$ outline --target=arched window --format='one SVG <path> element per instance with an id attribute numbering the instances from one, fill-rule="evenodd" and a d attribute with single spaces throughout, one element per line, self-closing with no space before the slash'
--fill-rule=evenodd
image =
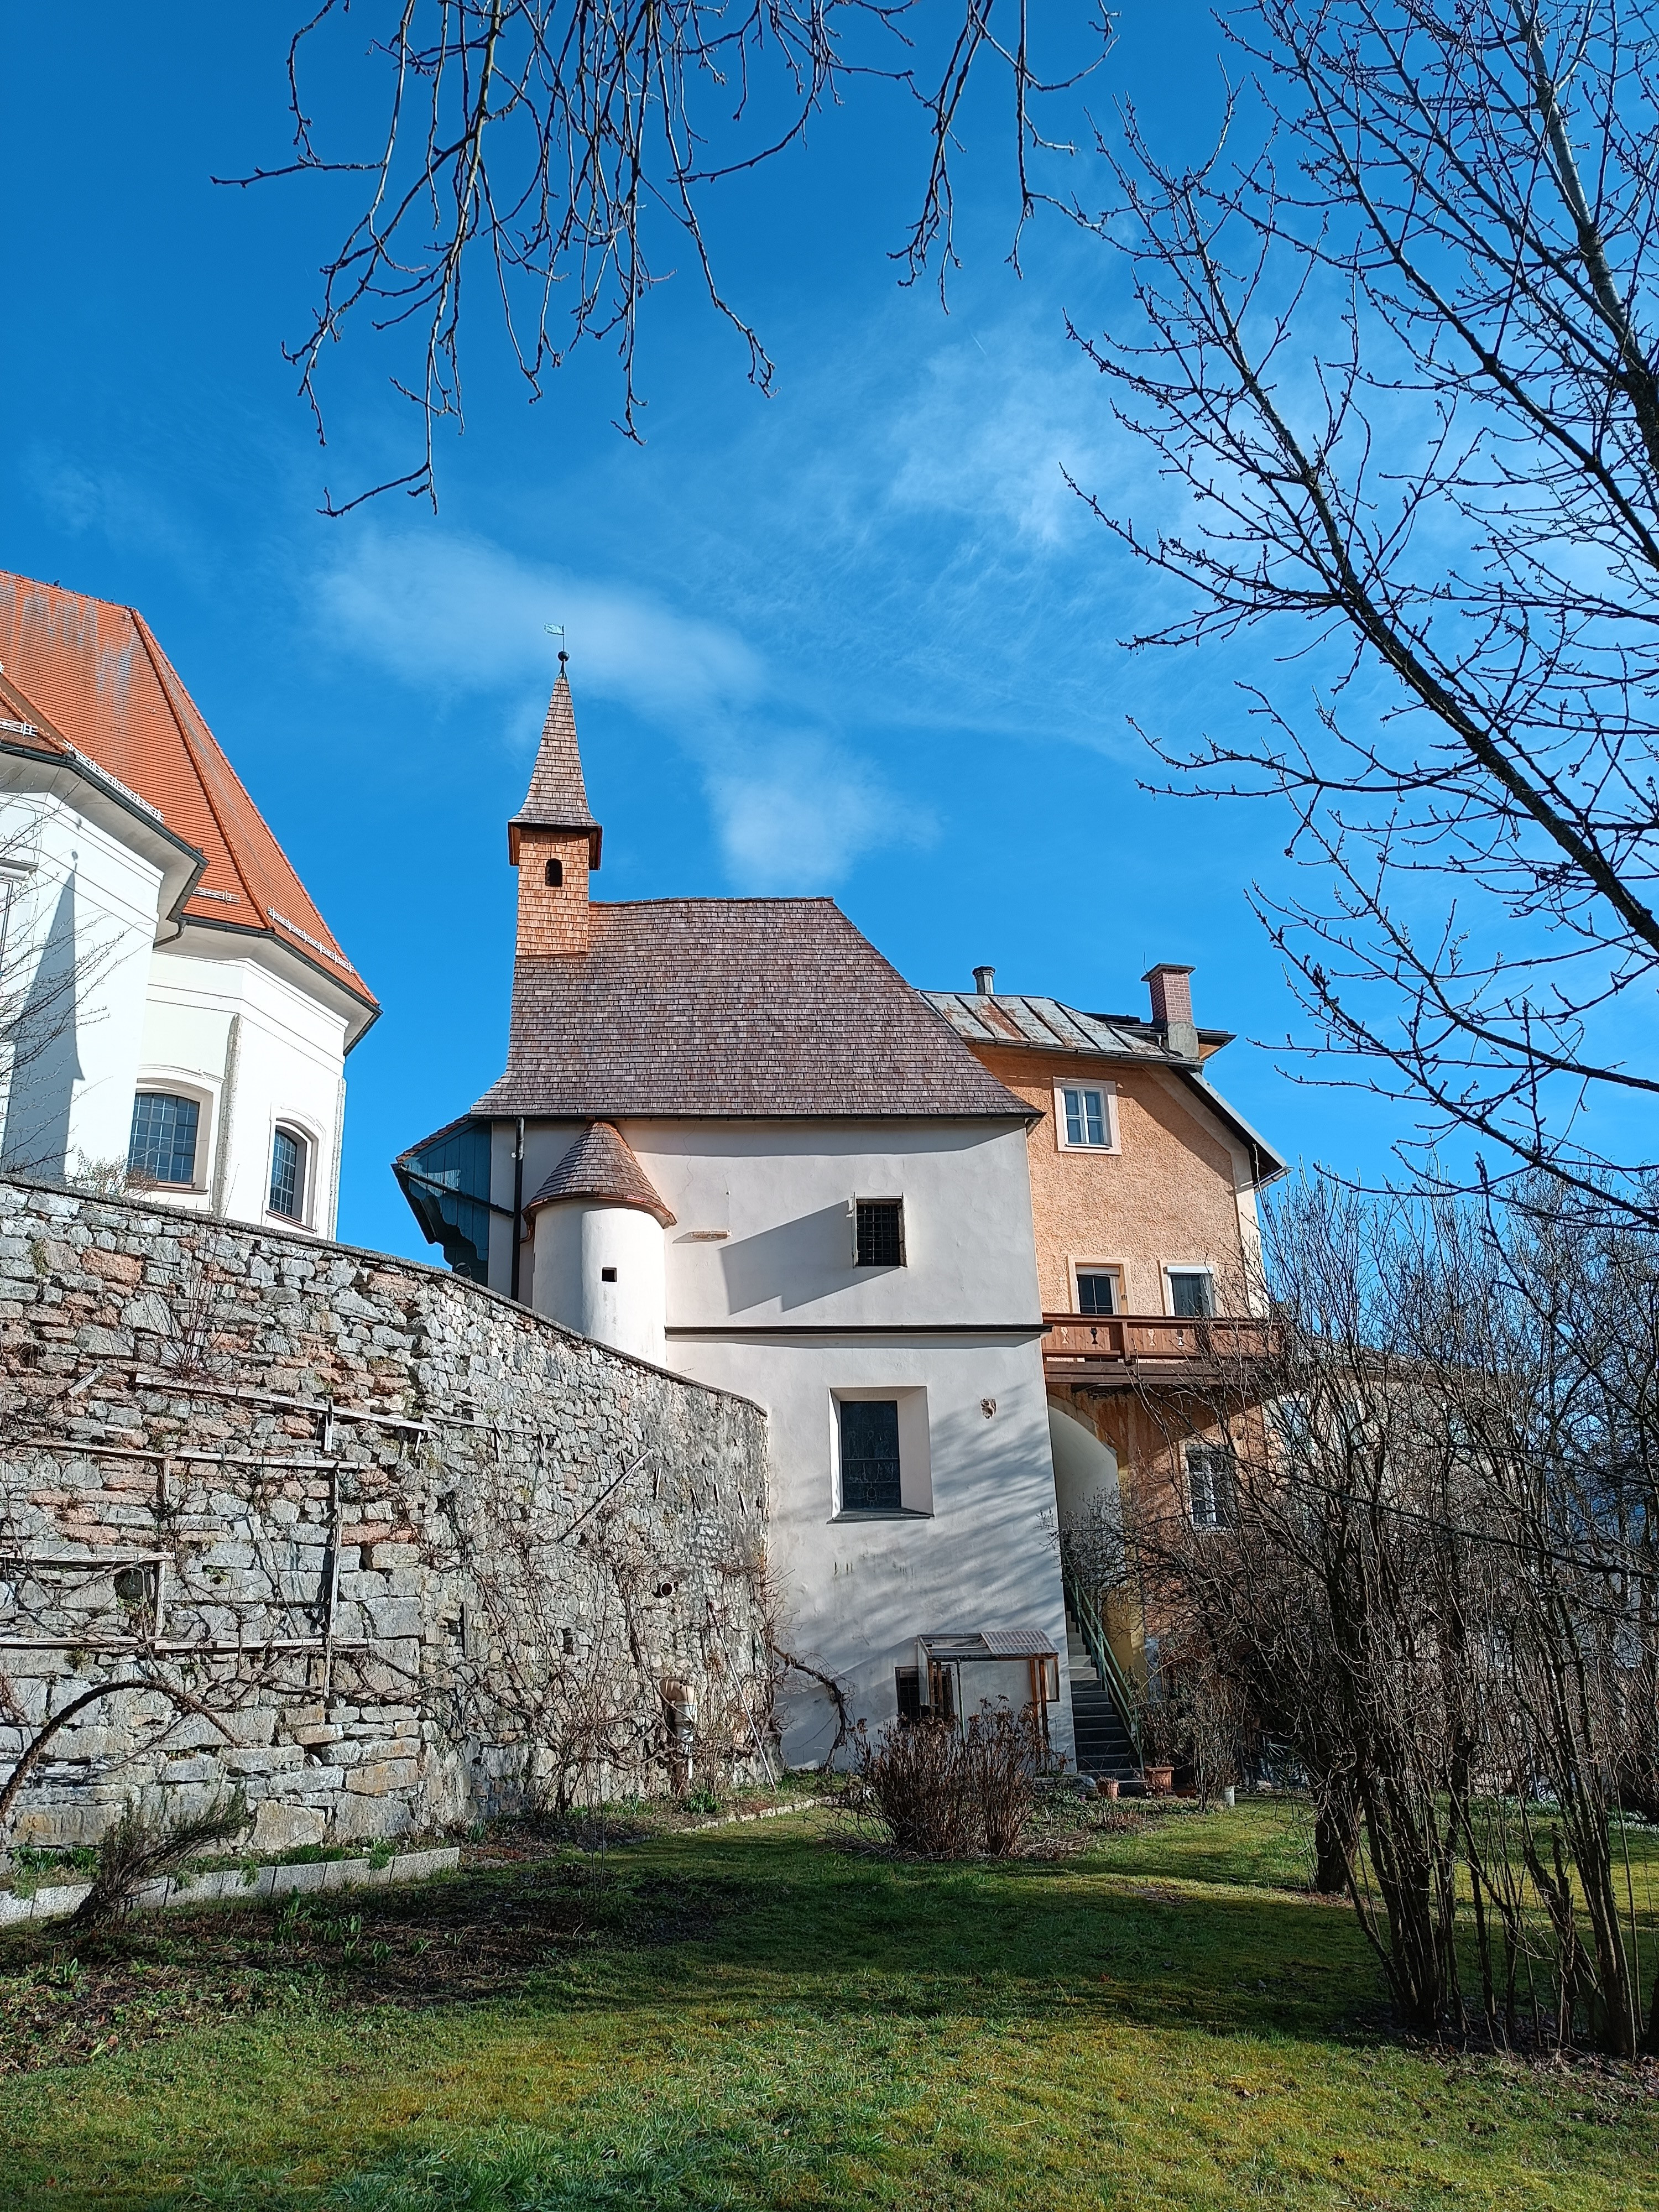
<path id="1" fill-rule="evenodd" d="M 129 1174 L 140 1183 L 191 1186 L 195 1182 L 200 1109 L 198 1100 L 178 1095 L 139 1091 L 135 1097 L 129 1150 Z"/>
<path id="2" fill-rule="evenodd" d="M 547 860 L 545 868 L 545 881 L 548 885 L 553 887 L 562 886 L 563 880 L 562 860 L 557 857 Z"/>
<path id="3" fill-rule="evenodd" d="M 305 1194 L 305 1140 L 291 1131 L 280 1127 L 274 1133 L 268 1208 L 273 1213 L 295 1220 L 301 1217 Z"/>

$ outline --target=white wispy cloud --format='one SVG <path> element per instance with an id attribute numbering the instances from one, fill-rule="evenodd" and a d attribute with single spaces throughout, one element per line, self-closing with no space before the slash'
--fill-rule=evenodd
<path id="1" fill-rule="evenodd" d="M 533 562 L 475 535 L 367 529 L 316 581 L 314 612 L 326 635 L 406 683 L 510 698 L 502 719 L 508 743 L 526 756 L 537 742 L 557 646 L 545 625 L 563 623 L 580 693 L 617 701 L 657 726 L 697 764 L 728 877 L 738 889 L 756 893 L 832 889 L 867 852 L 932 836 L 927 810 L 906 803 L 868 763 L 825 733 L 780 726 L 769 666 L 732 625 L 684 614 L 648 592 Z"/>
<path id="2" fill-rule="evenodd" d="M 764 671 L 757 656 L 731 628 L 682 615 L 652 595 L 623 585 L 580 578 L 554 564 L 532 562 L 481 538 L 434 531 L 391 532 L 368 528 L 316 581 L 317 612 L 330 635 L 408 683 L 438 683 L 463 690 L 500 691 L 551 675 L 557 641 L 546 633 L 549 623 L 562 623 L 584 689 L 654 718 L 672 711 L 702 715 L 746 703 L 763 688 Z"/>
<path id="3" fill-rule="evenodd" d="M 878 849 L 930 844 L 938 832 L 930 811 L 903 797 L 866 763 L 832 744 L 808 734 L 775 739 L 769 749 L 752 748 L 742 762 L 711 769 L 707 778 L 726 864 L 733 879 L 758 892 L 799 892 L 833 886 L 864 854 Z"/>

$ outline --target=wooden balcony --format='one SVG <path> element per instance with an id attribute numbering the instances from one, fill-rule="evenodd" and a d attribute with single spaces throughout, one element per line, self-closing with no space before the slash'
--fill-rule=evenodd
<path id="1" fill-rule="evenodd" d="M 1107 1316 L 1047 1313 L 1043 1351 L 1045 1374 L 1048 1382 L 1085 1381 L 1097 1387 L 1189 1389 L 1218 1383 L 1235 1373 L 1243 1381 L 1252 1365 L 1267 1358 L 1273 1349 L 1273 1325 L 1265 1317 L 1232 1315 L 1202 1318 L 1125 1314 Z"/>

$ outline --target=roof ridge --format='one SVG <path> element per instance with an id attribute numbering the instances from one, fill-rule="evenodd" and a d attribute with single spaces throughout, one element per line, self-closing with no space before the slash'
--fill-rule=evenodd
<path id="1" fill-rule="evenodd" d="M 140 612 L 129 607 L 129 614 L 159 685 L 168 712 L 196 774 L 202 794 L 244 894 L 257 915 L 261 907 L 203 769 L 198 750 L 179 712 L 167 680 L 170 676 L 188 700 L 190 696 Z"/>

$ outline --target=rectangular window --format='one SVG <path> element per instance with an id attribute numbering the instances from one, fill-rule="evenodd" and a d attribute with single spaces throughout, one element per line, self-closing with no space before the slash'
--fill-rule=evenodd
<path id="1" fill-rule="evenodd" d="M 1171 1312 L 1176 1317 L 1207 1318 L 1214 1316 L 1213 1278 L 1208 1270 L 1170 1269 Z"/>
<path id="2" fill-rule="evenodd" d="M 915 1667 L 896 1668 L 896 1683 L 898 1717 L 902 1723 L 919 1720 L 922 1713 L 920 1669 Z"/>
<path id="3" fill-rule="evenodd" d="M 904 1265 L 902 1201 L 897 1200 L 859 1200 L 855 1201 L 855 1265 L 863 1267 L 894 1267 Z"/>
<path id="4" fill-rule="evenodd" d="M 1234 1462 L 1231 1451 L 1223 1445 L 1190 1444 L 1185 1448 L 1192 1522 L 1195 1528 L 1225 1528 L 1233 1526 L 1236 1483 Z"/>
<path id="5" fill-rule="evenodd" d="M 1110 1085 L 1056 1085 L 1054 1094 L 1055 1118 L 1058 1139 L 1061 1149 L 1115 1150 Z"/>
<path id="6" fill-rule="evenodd" d="M 1076 1270 L 1079 1312 L 1086 1315 L 1110 1316 L 1121 1312 L 1122 1305 L 1118 1273 L 1114 1269 L 1079 1267 Z"/>
<path id="7" fill-rule="evenodd" d="M 848 1399 L 840 1402 L 841 1504 L 842 1511 L 899 1511 L 902 1510 L 897 1401 L 893 1399 Z"/>
<path id="8" fill-rule="evenodd" d="M 174 1095 L 139 1092 L 135 1097 L 130 1142 L 129 1173 L 141 1182 L 186 1187 L 194 1183 L 200 1107 L 196 1100 Z"/>

